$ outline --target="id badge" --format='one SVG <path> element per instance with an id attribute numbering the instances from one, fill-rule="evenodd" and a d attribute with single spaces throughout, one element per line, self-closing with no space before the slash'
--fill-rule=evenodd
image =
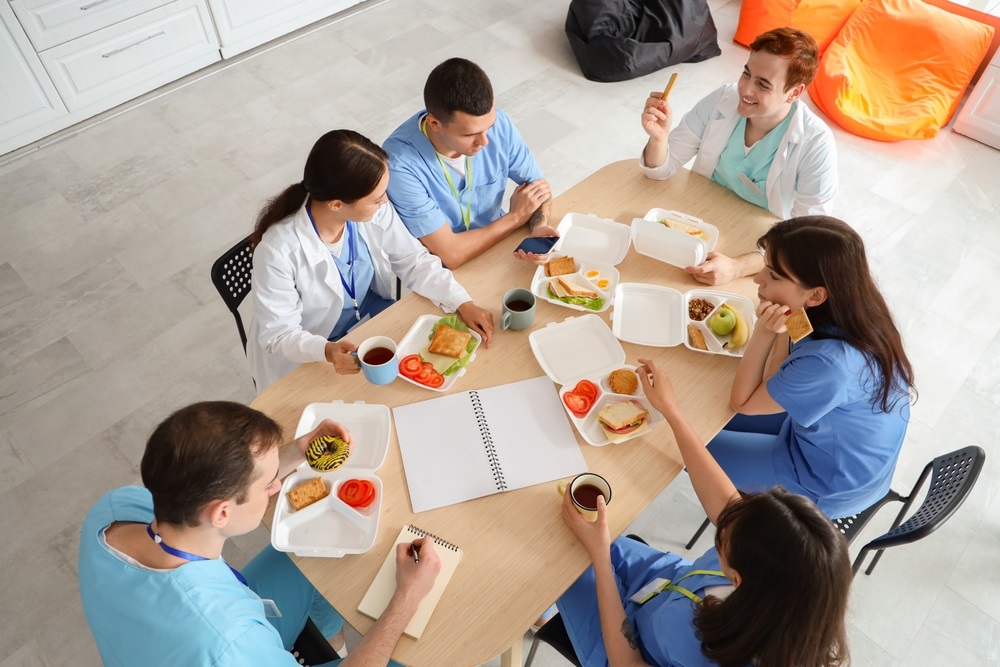
<path id="1" fill-rule="evenodd" d="M 361 319 L 348 329 L 347 333 L 349 333 L 362 324 L 363 324 L 371 318 L 371 314 L 365 314 Z"/>
<path id="2" fill-rule="evenodd" d="M 268 599 L 260 599 L 263 604 L 266 618 L 280 618 L 282 615 L 274 600 Z"/>
<path id="3" fill-rule="evenodd" d="M 670 581 L 663 578 L 656 578 L 645 585 L 630 598 L 629 600 L 638 604 L 643 604 L 656 595 L 661 587 Z"/>
<path id="4" fill-rule="evenodd" d="M 745 184 L 754 194 L 759 195 L 763 193 L 759 186 L 743 172 L 739 172 L 738 175 L 739 180 Z"/>

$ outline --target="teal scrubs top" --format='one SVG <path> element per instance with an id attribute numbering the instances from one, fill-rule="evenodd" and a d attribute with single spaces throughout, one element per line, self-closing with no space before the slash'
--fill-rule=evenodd
<path id="1" fill-rule="evenodd" d="M 789 127 L 798 102 L 795 101 L 786 118 L 752 147 L 748 153 L 745 149 L 746 118 L 741 118 L 734 129 L 712 175 L 712 180 L 736 193 L 745 200 L 764 209 L 768 208 L 766 189 L 767 177 L 782 138 Z"/>

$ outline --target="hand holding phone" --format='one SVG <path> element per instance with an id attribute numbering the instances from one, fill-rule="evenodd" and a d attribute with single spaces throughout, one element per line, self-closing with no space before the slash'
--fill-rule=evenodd
<path id="1" fill-rule="evenodd" d="M 527 237 L 518 245 L 514 252 L 521 251 L 526 253 L 547 254 L 558 241 L 560 237 Z"/>

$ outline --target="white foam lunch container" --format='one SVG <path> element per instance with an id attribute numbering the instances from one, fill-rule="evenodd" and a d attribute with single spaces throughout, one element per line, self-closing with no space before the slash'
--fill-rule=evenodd
<path id="1" fill-rule="evenodd" d="M 278 497 L 271 530 L 271 544 L 277 550 L 307 557 L 338 557 L 366 552 L 371 548 L 377 535 L 383 492 L 382 481 L 375 473 L 383 463 L 387 453 L 391 431 L 390 409 L 384 405 L 336 401 L 329 403 L 314 403 L 305 407 L 296 430 L 296 438 L 309 433 L 325 419 L 331 419 L 342 424 L 352 432 L 353 450 L 345 465 L 324 474 L 313 470 L 305 462 L 285 479 Z M 341 485 L 351 479 L 367 479 L 375 485 L 376 498 L 368 508 L 353 508 L 339 499 L 336 494 Z M 331 492 L 328 496 L 300 510 L 294 510 L 288 501 L 287 491 L 314 477 L 320 477 Z"/>
<path id="2" fill-rule="evenodd" d="M 697 218 L 675 211 L 658 208 L 653 208 L 642 218 L 633 219 L 630 232 L 632 245 L 638 253 L 681 268 L 702 264 L 714 249 L 719 237 L 719 231 L 716 227 Z M 670 228 L 658 221 L 668 219 L 701 229 L 707 239 L 694 237 L 682 231 Z"/>
<path id="3" fill-rule="evenodd" d="M 398 364 L 406 357 L 412 354 L 424 354 L 427 350 L 434 324 L 443 317 L 442 315 L 426 314 L 418 318 L 397 345 L 396 363 Z M 397 371 L 397 377 L 405 381 L 427 390 L 438 392 L 448 391 L 454 385 L 458 378 L 464 375 L 468 369 L 468 365 L 450 375 L 444 376 L 444 383 L 439 387 L 432 387 L 419 383 Z M 482 342 L 482 336 L 470 328 L 469 331 L 476 342 L 468 363 L 470 364 L 475 360 L 477 351 Z"/>
<path id="4" fill-rule="evenodd" d="M 563 407 L 574 426 L 588 444 L 602 447 L 611 443 L 598 423 L 597 415 L 604 406 L 631 399 L 638 400 L 648 411 L 647 428 L 625 436 L 621 442 L 644 435 L 664 421 L 663 416 L 650 406 L 640 384 L 634 395 L 616 394 L 611 389 L 607 379 L 612 371 L 623 368 L 634 370 L 634 366 L 624 364 L 626 357 L 624 350 L 607 325 L 599 316 L 589 314 L 567 318 L 561 322 L 551 323 L 529 334 L 529 344 L 536 359 L 547 376 L 560 386 L 560 397 L 573 390 L 580 380 L 588 379 L 598 387 L 598 396 L 588 413 L 583 418 L 576 415 L 563 403 Z"/>

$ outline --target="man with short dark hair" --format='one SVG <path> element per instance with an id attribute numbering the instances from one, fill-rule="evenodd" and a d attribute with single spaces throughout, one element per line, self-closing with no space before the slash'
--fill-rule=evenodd
<path id="1" fill-rule="evenodd" d="M 108 491 L 89 512 L 83 524 L 79 558 L 80 593 L 83 609 L 105 665 L 160 667 L 179 665 L 246 666 L 297 666 L 297 662 L 288 651 L 310 616 L 327 638 L 336 634 L 344 621 L 285 555 L 268 546 L 239 573 L 220 557 L 227 538 L 251 532 L 260 522 L 271 498 L 281 487 L 280 478 L 301 462 L 306 446 L 319 435 L 335 435 L 351 441 L 350 431 L 327 419 L 311 433 L 281 448 L 281 428 L 266 415 L 236 402 L 204 402 L 182 408 L 160 424 L 148 440 L 140 468 L 145 488 L 131 486 Z M 397 589 L 385 613 L 347 659 L 328 664 L 344 667 L 386 665 L 403 630 L 436 578 L 441 565 L 431 543 L 420 540 L 397 547 Z M 418 564 L 406 552 L 413 545 L 421 552 Z"/>
<path id="2" fill-rule="evenodd" d="M 535 160 L 508 116 L 494 107 L 493 87 L 484 71 L 472 61 L 454 57 L 438 65 L 429 75 L 424 88 L 425 110 L 414 115 L 393 132 L 383 145 L 390 158 L 389 197 L 408 229 L 449 268 L 455 268 L 484 252 L 519 226 L 528 225 L 531 236 L 553 236 L 557 234 L 549 224 L 551 190 Z M 510 198 L 510 212 L 503 211 L 502 201 L 508 179 L 518 184 Z M 540 258 L 519 253 L 518 257 L 536 261 Z"/>

